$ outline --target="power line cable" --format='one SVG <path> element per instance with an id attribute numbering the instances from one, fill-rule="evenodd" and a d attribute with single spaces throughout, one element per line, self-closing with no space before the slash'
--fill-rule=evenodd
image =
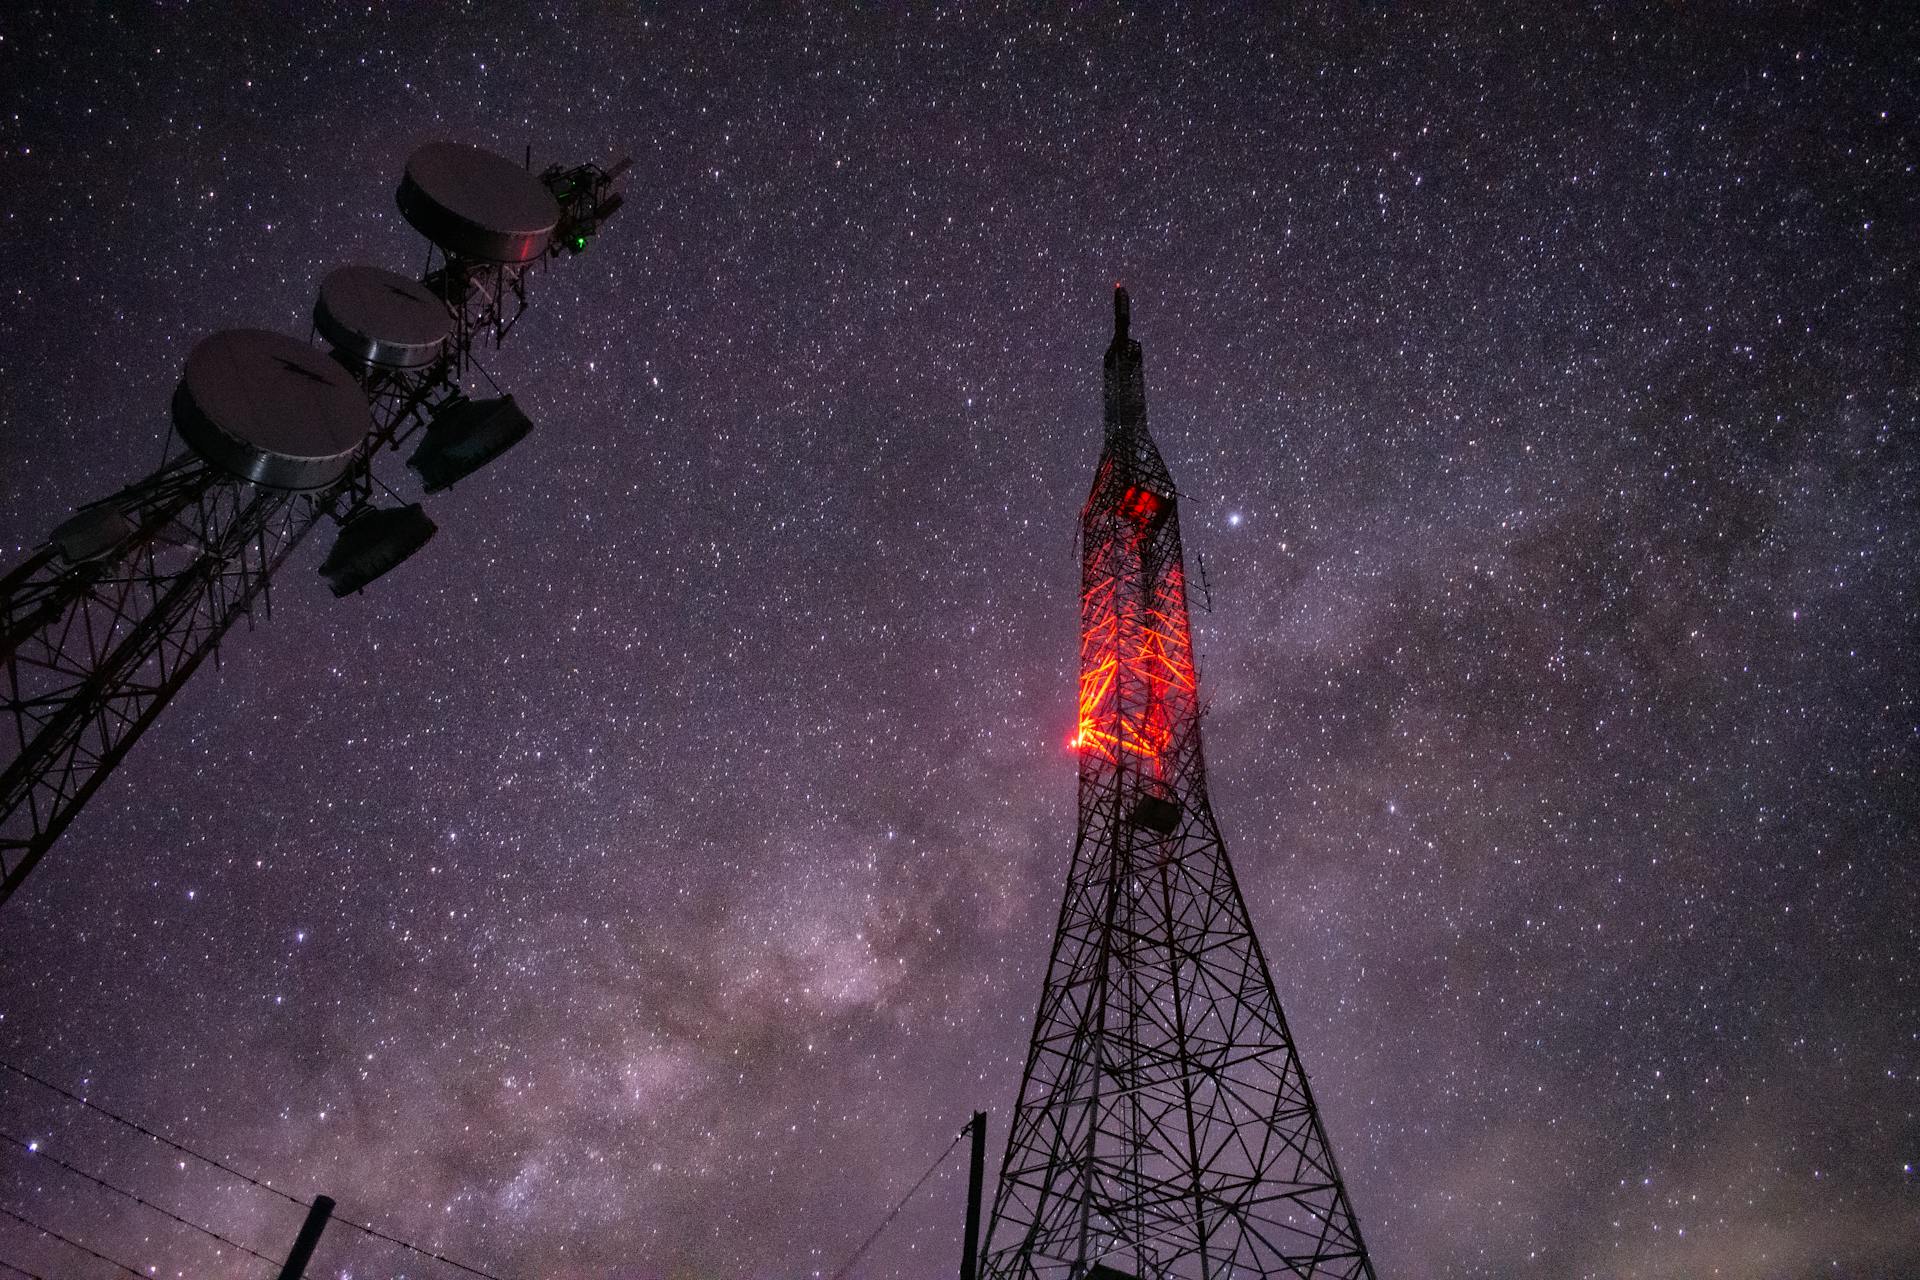
<path id="1" fill-rule="evenodd" d="M 104 1180 L 4 1131 L 0 1131 L 0 1140 L 13 1144 L 33 1158 L 47 1160 L 59 1167 L 108 1191 L 126 1198 L 175 1222 L 199 1232 L 227 1246 L 247 1254 L 276 1268 L 280 1267 L 280 1260 L 272 1258 L 205 1226 L 195 1223 L 141 1197 Z"/>
<path id="2" fill-rule="evenodd" d="M 387 1234 L 369 1225 L 336 1215 L 333 1220 L 338 1221 L 373 1238 L 408 1250 L 484 1280 L 503 1280 L 488 1272 L 463 1263 L 434 1251 Z"/>
<path id="3" fill-rule="evenodd" d="M 38 1275 L 38 1274 L 0 1258 L 0 1268 L 28 1278 L 28 1280 L 46 1280 L 46 1278 Z"/>
<path id="4" fill-rule="evenodd" d="M 131 1129 L 177 1152 L 214 1167 L 252 1186 L 267 1191 L 304 1209 L 308 1207 L 306 1203 L 282 1190 L 242 1172 L 218 1160 L 190 1149 L 144 1126 L 13 1064 L 0 1060 L 0 1068 L 22 1077 L 66 1099 Z"/>
<path id="5" fill-rule="evenodd" d="M 831 1280 L 842 1280 L 858 1262 L 914 1196 L 958 1146 L 961 1140 L 969 1135 L 972 1126 L 970 1121 L 905 1194 L 892 1208 L 841 1267 L 834 1274 Z"/>
<path id="6" fill-rule="evenodd" d="M 94 1258 L 142 1280 L 153 1280 L 150 1275 L 120 1262 L 58 1232 L 43 1226 L 0 1205 L 0 1214 L 12 1219 L 34 1230 L 70 1246 Z"/>
<path id="7" fill-rule="evenodd" d="M 267 1191 L 305 1210 L 310 1207 L 307 1202 L 212 1157 L 207 1156 L 9 1062 L 0 1059 L 0 1068 L 19 1076 L 83 1107 L 131 1129 L 179 1153 L 206 1164 L 261 1190 Z M 503 1280 L 503 1278 L 336 1213 L 331 1219 L 380 1241 L 399 1247 L 484 1280 Z"/>

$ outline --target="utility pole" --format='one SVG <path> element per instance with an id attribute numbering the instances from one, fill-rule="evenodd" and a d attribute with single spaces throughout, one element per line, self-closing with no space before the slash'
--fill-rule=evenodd
<path id="1" fill-rule="evenodd" d="M 334 1207 L 334 1201 L 327 1196 L 317 1195 L 313 1202 L 278 1277 L 278 1280 L 301 1280 Z"/>
<path id="2" fill-rule="evenodd" d="M 971 1142 L 968 1194 L 966 1210 L 961 1280 L 977 1280 L 978 1266 L 979 1231 L 982 1206 L 986 1140 L 986 1111 L 975 1111 L 970 1124 Z"/>

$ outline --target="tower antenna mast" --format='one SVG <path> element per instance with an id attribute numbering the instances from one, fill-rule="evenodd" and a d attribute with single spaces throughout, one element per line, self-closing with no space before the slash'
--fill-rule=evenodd
<path id="1" fill-rule="evenodd" d="M 1255 1275 L 1373 1280 L 1372 1266 L 1207 794 L 1176 486 L 1147 428 L 1141 346 L 1131 337 L 1129 295 L 1116 288 L 1114 335 L 1104 360 L 1105 441 L 1081 521 L 1082 596 L 1078 731 L 1078 831 L 1062 907 L 990 1218 L 984 1274 L 1001 1280 L 1216 1280 Z"/>
<path id="2" fill-rule="evenodd" d="M 470 400 L 458 387 L 481 340 L 502 341 L 524 308 L 532 267 L 562 254 L 579 254 L 622 202 L 613 185 L 628 164 L 553 166 L 538 176 L 478 147 L 432 141 L 412 153 L 396 194 L 401 212 L 431 245 L 423 279 L 364 265 L 342 266 L 321 282 L 313 331 L 327 346 L 250 328 L 216 332 L 194 347 L 172 401 L 173 434 L 185 445 L 143 479 L 80 509 L 0 581 L 0 655 L 7 683 L 0 694 L 0 906 L 11 897 L 130 749 L 239 618 L 270 613 L 272 577 L 316 525 L 333 522 L 340 532 L 321 569 L 336 597 L 357 591 L 422 548 L 437 528 L 419 503 L 378 506 L 373 464 L 384 451 L 418 440 L 408 462 L 430 495 L 496 458 L 532 428 L 510 397 Z"/>

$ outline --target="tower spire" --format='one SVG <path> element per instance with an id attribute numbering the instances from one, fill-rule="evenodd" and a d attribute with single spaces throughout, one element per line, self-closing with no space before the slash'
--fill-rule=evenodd
<path id="1" fill-rule="evenodd" d="M 1144 380 L 1141 345 L 1130 337 L 1130 298 L 1123 285 L 1116 284 L 1114 292 L 1114 334 L 1104 358 L 1104 383 L 1105 417 L 1109 446 L 1117 434 L 1144 434 L 1146 430 Z"/>
<path id="2" fill-rule="evenodd" d="M 1130 335 L 1130 299 L 1116 287 L 1114 335 L 1104 360 L 1106 442 L 1081 519 L 1082 560 L 1078 829 L 1064 899 L 988 1228 L 986 1275 L 1004 1280 L 1220 1280 L 1253 1274 L 1372 1280 L 1373 1272 L 1208 798 L 1175 486 L 1146 428 L 1141 348 Z"/>

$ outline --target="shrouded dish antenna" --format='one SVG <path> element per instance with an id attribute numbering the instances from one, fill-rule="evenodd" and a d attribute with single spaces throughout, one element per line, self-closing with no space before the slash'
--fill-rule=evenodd
<path id="1" fill-rule="evenodd" d="M 423 145 L 410 155 L 396 196 L 399 209 L 408 222 L 449 255 L 512 265 L 535 261 L 546 252 L 561 212 L 552 195 L 536 177 L 503 157 L 478 147 L 441 141 Z"/>
<path id="2" fill-rule="evenodd" d="M 104 558 L 125 543 L 135 532 L 134 525 L 119 508 L 110 504 L 99 504 L 82 509 L 54 529 L 49 540 L 69 563 L 82 563 Z"/>
<path id="3" fill-rule="evenodd" d="M 365 508 L 348 519 L 319 570 L 336 598 L 361 590 L 415 554 L 433 537 L 438 528 L 417 503 L 394 508 Z"/>
<path id="4" fill-rule="evenodd" d="M 443 354 L 454 329 L 454 319 L 445 303 L 416 280 L 375 266 L 356 264 L 337 268 L 323 279 L 313 313 L 315 327 L 341 357 L 354 362 L 396 369 L 415 369 L 430 365 Z"/>
<path id="5" fill-rule="evenodd" d="M 353 376 L 321 351 L 290 336 L 265 330 L 232 329 L 210 335 L 192 350 L 173 400 L 173 422 L 185 442 L 207 462 L 241 479 L 279 489 L 302 490 L 322 488 L 343 476 L 373 425 L 367 400 Z"/>
<path id="6" fill-rule="evenodd" d="M 532 430 L 532 423 L 509 396 L 476 401 L 459 395 L 442 405 L 429 424 L 422 442 L 406 464 L 419 474 L 426 493 L 437 493 L 478 470 L 524 438 Z"/>

